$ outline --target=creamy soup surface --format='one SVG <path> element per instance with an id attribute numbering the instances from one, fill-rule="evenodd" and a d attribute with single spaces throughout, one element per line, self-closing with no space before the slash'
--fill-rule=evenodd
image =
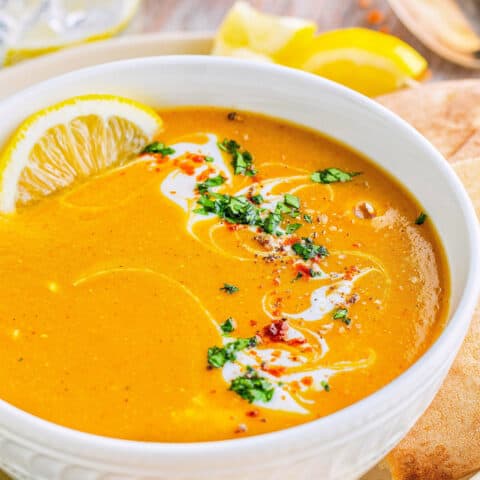
<path id="1" fill-rule="evenodd" d="M 431 221 L 403 188 L 358 154 L 314 132 L 256 114 L 207 108 L 187 108 L 161 111 L 165 126 L 155 145 L 132 162 L 0 218 L 0 349 L 0 398 L 36 416 L 79 430 L 122 439 L 181 442 L 227 439 L 273 431 L 323 417 L 365 397 L 398 376 L 422 355 L 443 329 L 448 309 L 449 283 L 446 262 Z"/>

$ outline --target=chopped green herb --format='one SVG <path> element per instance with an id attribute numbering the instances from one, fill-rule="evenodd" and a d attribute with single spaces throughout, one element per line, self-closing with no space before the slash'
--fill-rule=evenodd
<path id="1" fill-rule="evenodd" d="M 281 214 L 270 212 L 265 219 L 263 223 L 263 228 L 266 233 L 272 234 L 277 233 L 277 229 L 280 224 L 282 220 Z"/>
<path id="2" fill-rule="evenodd" d="M 351 181 L 353 177 L 361 174 L 361 172 L 346 172 L 340 169 L 336 168 L 329 168 L 312 173 L 310 178 L 313 182 L 325 184 L 336 183 L 340 182 L 341 183 Z"/>
<path id="3" fill-rule="evenodd" d="M 416 226 L 417 225 L 421 225 L 424 224 L 424 223 L 428 217 L 427 213 L 421 212 L 415 221 Z"/>
<path id="4" fill-rule="evenodd" d="M 333 314 L 333 318 L 343 320 L 341 321 L 347 325 L 350 325 L 351 321 L 351 320 L 348 316 L 348 310 L 344 308 L 338 308 Z"/>
<path id="5" fill-rule="evenodd" d="M 296 254 L 300 256 L 304 260 L 308 260 L 317 257 L 317 256 L 324 257 L 328 256 L 328 250 L 323 246 L 314 244 L 312 240 L 308 238 L 304 237 L 301 242 L 296 243 L 292 245 L 292 248 Z"/>
<path id="6" fill-rule="evenodd" d="M 323 275 L 322 271 L 316 271 L 310 268 L 309 273 L 312 278 L 318 278 L 322 276 Z"/>
<path id="7" fill-rule="evenodd" d="M 208 191 L 211 187 L 214 187 L 222 185 L 225 181 L 226 180 L 223 176 L 219 175 L 218 176 L 209 178 L 202 183 L 198 183 L 196 187 L 197 187 L 197 189 L 200 193 L 204 193 Z"/>
<path id="8" fill-rule="evenodd" d="M 218 147 L 223 151 L 230 154 L 232 158 L 232 165 L 234 169 L 234 174 L 241 175 L 252 176 L 256 174 L 256 172 L 253 167 L 253 158 L 250 152 L 245 150 L 241 151 L 240 145 L 234 140 L 228 139 L 224 139 L 223 141 L 217 143 Z"/>
<path id="9" fill-rule="evenodd" d="M 219 368 L 223 367 L 228 360 L 226 356 L 226 352 L 225 348 L 215 346 L 208 349 L 207 357 L 208 363 L 211 367 L 215 368 Z"/>
<path id="10" fill-rule="evenodd" d="M 286 229 L 286 233 L 289 234 L 291 234 L 298 230 L 298 229 L 302 227 L 302 224 L 298 223 L 295 223 L 287 225 Z"/>
<path id="11" fill-rule="evenodd" d="M 224 291 L 224 292 L 228 294 L 232 294 L 238 292 L 239 290 L 240 289 L 236 286 L 231 284 L 225 283 L 224 282 L 224 286 L 219 289 Z"/>
<path id="12" fill-rule="evenodd" d="M 264 402 L 268 402 L 273 398 L 274 390 L 274 386 L 266 379 L 260 376 L 250 367 L 245 375 L 236 378 L 231 382 L 230 389 L 236 393 L 241 397 L 251 403 L 255 401 Z"/>
<path id="13" fill-rule="evenodd" d="M 260 194 L 258 194 L 251 197 L 251 201 L 256 204 L 259 205 L 264 201 L 263 196 Z"/>
<path id="14" fill-rule="evenodd" d="M 251 348 L 257 346 L 257 339 L 255 336 L 250 338 L 241 338 L 229 343 L 224 347 L 213 346 L 208 349 L 207 356 L 208 364 L 214 368 L 222 368 L 227 362 L 236 360 L 236 353 L 247 348 Z"/>
<path id="15" fill-rule="evenodd" d="M 216 193 L 206 192 L 196 202 L 202 207 L 195 210 L 195 213 L 206 215 L 212 213 L 224 219 L 230 223 L 248 225 L 261 225 L 260 209 L 254 205 L 244 196 L 236 196 L 224 195 Z"/>
<path id="16" fill-rule="evenodd" d="M 287 212 L 292 216 L 297 211 L 286 205 L 282 202 L 277 203 L 274 213 L 256 205 L 245 196 L 241 195 L 237 196 L 233 196 L 210 191 L 207 186 L 197 188 L 207 191 L 202 191 L 200 197 L 197 201 L 200 207 L 194 210 L 195 213 L 205 215 L 214 214 L 230 223 L 235 224 L 257 226 L 263 229 L 267 233 L 280 235 L 279 227 L 283 219 L 282 215 Z"/>
<path id="17" fill-rule="evenodd" d="M 234 321 L 232 317 L 229 317 L 220 327 L 223 333 L 224 334 L 228 334 L 233 332 L 235 328 L 234 323 Z"/>
<path id="18" fill-rule="evenodd" d="M 205 162 L 209 163 L 213 163 L 214 162 L 214 158 L 211 156 L 205 156 Z"/>
<path id="19" fill-rule="evenodd" d="M 160 154 L 164 156 L 170 155 L 176 152 L 173 148 L 167 146 L 163 143 L 156 141 L 155 141 L 144 148 L 141 153 L 145 153 Z"/>
<path id="20" fill-rule="evenodd" d="M 311 216 L 307 214 L 304 214 L 303 217 L 304 221 L 310 224 L 314 221 L 313 220 Z"/>
<path id="21" fill-rule="evenodd" d="M 323 380 L 321 382 L 321 386 L 323 387 L 326 392 L 330 392 L 330 387 L 329 383 Z"/>
<path id="22" fill-rule="evenodd" d="M 296 276 L 291 280 L 291 283 L 293 283 L 302 278 L 303 276 L 304 275 L 300 272 L 297 272 Z"/>
<path id="23" fill-rule="evenodd" d="M 341 319 L 346 318 L 348 314 L 348 310 L 343 308 L 339 308 L 341 309 L 337 309 L 333 314 L 333 318 L 336 319 Z"/>
<path id="24" fill-rule="evenodd" d="M 300 207 L 300 201 L 298 197 L 288 193 L 284 195 L 284 202 L 287 206 L 292 207 L 296 209 L 299 209 Z"/>

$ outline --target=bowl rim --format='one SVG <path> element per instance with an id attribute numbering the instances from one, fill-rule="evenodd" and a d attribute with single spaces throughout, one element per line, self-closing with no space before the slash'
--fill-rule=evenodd
<path id="1" fill-rule="evenodd" d="M 31 431 L 40 431 L 56 442 L 70 441 L 72 445 L 87 447 L 91 445 L 126 455 L 166 455 L 181 458 L 187 453 L 200 455 L 211 454 L 218 455 L 219 449 L 236 455 L 263 446 L 267 443 L 287 444 L 296 438 L 307 438 L 311 434 L 329 430 L 337 424 L 348 422 L 348 418 L 362 418 L 378 407 L 397 390 L 408 384 L 409 380 L 429 368 L 435 368 L 437 358 L 449 352 L 451 338 L 464 338 L 480 293 L 480 251 L 476 247 L 480 242 L 480 231 L 475 210 L 465 189 L 449 164 L 430 142 L 410 125 L 395 114 L 375 101 L 343 86 L 312 74 L 277 65 L 237 59 L 199 55 L 162 55 L 121 60 L 83 68 L 51 78 L 30 86 L 0 101 L 0 110 L 10 103 L 21 102 L 23 95 L 48 86 L 54 87 L 56 83 L 62 84 L 75 77 L 86 78 L 93 72 L 113 70 L 127 64 L 131 69 L 140 64 L 177 65 L 184 64 L 220 66 L 220 68 L 242 68 L 254 75 L 256 71 L 298 79 L 310 84 L 312 88 L 322 88 L 333 94 L 358 103 L 389 122 L 393 128 L 400 129 L 410 136 L 415 144 L 431 157 L 436 166 L 448 179 L 452 191 L 459 202 L 463 216 L 468 238 L 470 262 L 464 288 L 456 308 L 451 310 L 448 323 L 429 349 L 407 369 L 383 387 L 360 400 L 327 416 L 302 424 L 271 432 L 248 437 L 209 441 L 191 442 L 153 442 L 121 439 L 84 432 L 43 419 L 20 409 L 0 399 L 0 416 L 7 416 Z"/>

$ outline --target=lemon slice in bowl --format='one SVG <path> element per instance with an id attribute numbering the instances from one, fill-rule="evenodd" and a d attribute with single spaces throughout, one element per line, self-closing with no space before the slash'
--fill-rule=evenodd
<path id="1" fill-rule="evenodd" d="M 25 60 L 56 51 L 62 48 L 98 40 L 110 38 L 126 28 L 136 13 L 140 4 L 140 0 L 71 0 L 67 2 L 30 2 L 7 2 L 4 13 L 7 31 L 3 33 L 6 46 L 2 50 L 4 65 L 9 66 Z"/>
<path id="2" fill-rule="evenodd" d="M 387 93 L 407 85 L 410 79 L 418 79 L 426 70 L 428 65 L 426 61 L 417 51 L 401 40 L 394 36 L 363 28 L 350 28 L 323 33 L 317 36 L 304 53 L 305 59 L 300 68 L 343 84 L 369 96 L 375 96 Z"/>
<path id="3" fill-rule="evenodd" d="M 212 53 L 218 55 L 271 61 L 288 65 L 296 65 L 298 61 L 298 52 L 303 50 L 313 38 L 316 27 L 314 22 L 292 17 L 285 17 L 263 14 L 244 2 L 237 2 L 228 13 L 221 26 L 216 36 Z"/>
<path id="4" fill-rule="evenodd" d="M 161 130 L 162 120 L 153 109 L 135 101 L 121 97 L 106 95 L 86 95 L 72 98 L 33 114 L 20 125 L 6 145 L 0 157 L 0 212 L 8 213 L 14 211 L 17 205 L 27 204 L 67 187 L 77 181 L 100 172 L 110 167 L 125 164 L 143 149 Z"/>

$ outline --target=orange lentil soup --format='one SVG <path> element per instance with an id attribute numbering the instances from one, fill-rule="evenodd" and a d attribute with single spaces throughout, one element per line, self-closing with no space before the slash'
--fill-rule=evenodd
<path id="1" fill-rule="evenodd" d="M 33 204 L 19 208 L 15 214 L 0 217 L 1 328 L 0 399 L 47 420 L 82 431 L 123 439 L 180 442 L 227 439 L 274 431 L 323 417 L 365 397 L 397 377 L 423 354 L 443 328 L 448 308 L 448 273 L 442 249 L 430 220 L 405 190 L 383 172 L 356 153 L 312 131 L 256 114 L 228 112 L 220 109 L 190 108 L 161 111 L 165 128 L 157 141 L 125 167 L 117 168 Z"/>

